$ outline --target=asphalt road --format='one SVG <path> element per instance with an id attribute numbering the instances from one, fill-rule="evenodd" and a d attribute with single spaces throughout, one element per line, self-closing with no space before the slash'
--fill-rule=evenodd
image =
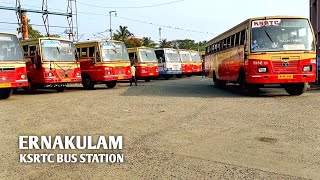
<path id="1" fill-rule="evenodd" d="M 69 88 L 65 93 L 57 93 L 53 91 L 42 91 L 34 95 L 29 95 L 19 92 L 8 100 L 0 101 L 0 179 L 158 179 L 310 179 L 319 179 L 320 175 L 320 98 L 319 91 L 311 91 L 299 97 L 289 97 L 284 90 L 272 89 L 263 90 L 259 97 L 247 97 L 237 93 L 237 87 L 231 86 L 226 90 L 215 89 L 210 80 L 197 77 L 180 79 L 155 81 L 148 83 L 142 82 L 136 87 L 121 82 L 116 89 L 108 89 L 101 85 L 96 90 L 86 91 L 76 87 Z M 93 135 L 124 135 L 124 147 L 125 163 L 121 164 L 19 164 L 18 155 L 26 152 L 18 149 L 18 135 Z M 56 153 L 67 153 L 68 151 L 56 151 Z M 33 151 L 27 151 L 31 153 L 40 153 Z"/>

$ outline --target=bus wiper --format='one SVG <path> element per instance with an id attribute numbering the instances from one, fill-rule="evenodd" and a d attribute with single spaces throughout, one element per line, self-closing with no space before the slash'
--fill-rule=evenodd
<path id="1" fill-rule="evenodd" d="M 57 47 L 56 47 L 59 54 L 61 54 L 60 51 L 61 50 Z"/>
<path id="2" fill-rule="evenodd" d="M 270 40 L 273 44 L 274 42 L 271 37 L 269 33 L 268 33 L 266 29 L 264 30 L 267 36 Z"/>

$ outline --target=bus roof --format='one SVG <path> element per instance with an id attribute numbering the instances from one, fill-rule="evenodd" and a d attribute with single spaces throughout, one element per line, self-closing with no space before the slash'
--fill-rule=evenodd
<path id="1" fill-rule="evenodd" d="M 124 43 L 122 41 L 110 40 L 103 39 L 101 40 L 93 40 L 89 41 L 77 42 L 76 44 L 82 45 L 87 44 L 91 44 L 105 42 L 109 42 L 120 43 Z"/>
<path id="2" fill-rule="evenodd" d="M 140 47 L 128 48 L 127 47 L 128 52 L 129 50 L 133 50 L 146 49 L 154 49 L 154 48 L 143 46 Z"/>
<path id="3" fill-rule="evenodd" d="M 62 38 L 54 37 L 39 37 L 41 38 L 29 39 L 25 40 L 21 40 L 21 43 L 25 44 L 36 43 L 37 43 L 41 40 L 56 40 L 63 41 L 72 42 L 71 40 Z"/>
<path id="4" fill-rule="evenodd" d="M 0 32 L 0 34 L 10 35 L 17 36 L 16 34 L 4 32 Z"/>
<path id="5" fill-rule="evenodd" d="M 254 20 L 269 19 L 281 18 L 286 19 L 308 19 L 307 17 L 299 16 L 264 16 L 262 17 L 258 17 L 250 18 L 235 26 L 219 35 L 215 37 L 209 41 L 208 40 L 207 45 L 211 45 L 214 42 L 219 41 L 223 39 L 230 34 L 233 34 L 240 31 L 249 25 L 248 24 L 248 23 Z"/>

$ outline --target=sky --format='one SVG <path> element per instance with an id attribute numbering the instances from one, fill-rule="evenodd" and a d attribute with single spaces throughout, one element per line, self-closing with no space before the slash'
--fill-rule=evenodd
<path id="1" fill-rule="evenodd" d="M 77 0 L 79 36 L 81 41 L 89 39 L 100 39 L 105 37 L 110 38 L 109 32 L 104 32 L 110 28 L 109 11 L 117 11 L 117 17 L 112 16 L 112 30 L 118 29 L 120 25 L 125 26 L 137 37 L 151 37 L 154 41 L 158 42 L 160 38 L 158 25 L 162 25 L 162 39 L 174 40 L 181 39 L 191 39 L 198 41 L 209 40 L 247 19 L 253 17 L 280 15 L 309 16 L 309 0 L 229 0 L 161 0 L 82 0 Z M 67 0 L 48 0 L 49 11 L 67 12 Z M 17 23 L 16 15 L 14 11 L 0 10 L 1 22 Z M 33 9 L 41 9 L 42 4 L 42 0 L 21 0 L 22 8 Z M 57 26 L 68 27 L 68 22 L 66 17 L 62 17 L 51 15 L 49 17 L 50 25 Z M 17 25 L 0 23 L 0 32 L 16 32 Z M 28 13 L 31 23 L 42 25 L 43 23 L 41 14 Z M 15 0 L 0 0 L 0 6 L 15 7 Z M 63 33 L 66 28 L 50 28 L 52 34 L 60 34 L 66 37 Z M 34 26 L 34 28 L 44 33 L 45 29 L 40 26 Z M 144 8 L 131 8 L 134 7 L 143 7 Z M 74 16 L 74 23 L 77 21 Z M 175 28 L 184 29 L 179 30 Z"/>

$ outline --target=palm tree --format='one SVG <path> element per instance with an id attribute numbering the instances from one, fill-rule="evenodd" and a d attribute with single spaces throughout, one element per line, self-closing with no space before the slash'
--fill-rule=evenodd
<path id="1" fill-rule="evenodd" d="M 160 43 L 159 47 L 162 48 L 171 48 L 172 47 L 172 43 L 169 41 L 166 40 L 168 39 L 163 39 Z"/>
<path id="2" fill-rule="evenodd" d="M 143 37 L 142 44 L 143 46 L 150 47 L 155 47 L 156 45 L 152 39 L 151 41 L 151 37 Z"/>
<path id="3" fill-rule="evenodd" d="M 119 28 L 113 36 L 114 41 L 115 40 L 124 41 L 128 39 L 134 35 L 129 31 L 127 26 L 120 26 Z"/>

